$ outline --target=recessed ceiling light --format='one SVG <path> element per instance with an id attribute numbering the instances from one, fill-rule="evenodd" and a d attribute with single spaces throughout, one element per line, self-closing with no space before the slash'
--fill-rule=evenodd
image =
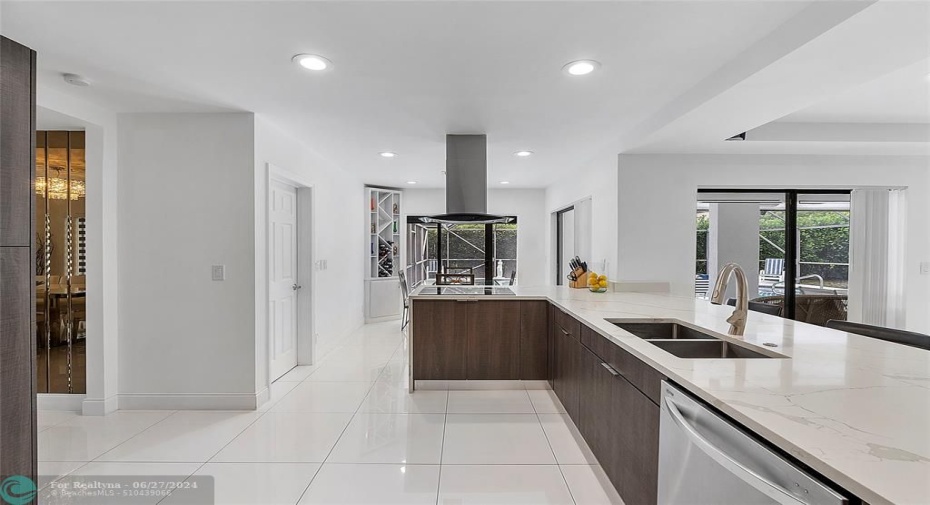
<path id="1" fill-rule="evenodd" d="M 525 150 L 523 151 L 518 151 L 514 153 L 515 156 L 522 157 L 527 157 L 532 155 L 534 153 L 531 151 Z"/>
<path id="2" fill-rule="evenodd" d="M 407 184 L 412 185 L 414 185 L 418 183 L 415 181 L 407 181 Z"/>
<path id="3" fill-rule="evenodd" d="M 70 73 L 66 73 L 61 76 L 69 84 L 76 86 L 82 87 L 86 87 L 90 85 L 90 82 L 85 78 L 79 75 Z"/>
<path id="4" fill-rule="evenodd" d="M 580 76 L 589 74 L 600 68 L 600 63 L 593 60 L 579 60 L 568 63 L 563 67 L 563 71 L 568 74 L 574 76 Z"/>
<path id="5" fill-rule="evenodd" d="M 500 181 L 500 184 L 505 185 L 510 184 L 510 182 L 508 181 Z"/>
<path id="6" fill-rule="evenodd" d="M 393 152 L 381 152 L 380 155 L 381 156 L 385 158 L 392 158 L 397 156 L 397 154 Z"/>
<path id="7" fill-rule="evenodd" d="M 321 56 L 309 54 L 298 54 L 293 57 L 292 61 L 309 70 L 318 71 L 322 71 L 331 68 L 333 62 Z"/>

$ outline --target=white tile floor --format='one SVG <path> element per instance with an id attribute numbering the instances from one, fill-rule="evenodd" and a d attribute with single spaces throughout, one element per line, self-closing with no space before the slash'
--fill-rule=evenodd
<path id="1" fill-rule="evenodd" d="M 315 366 L 298 366 L 272 385 L 272 400 L 255 412 L 180 411 L 164 412 L 121 411 L 105 417 L 83 417 L 71 413 L 39 412 L 40 475 L 212 475 L 215 480 L 216 504 L 429 504 L 433 505 L 524 504 L 531 505 L 566 504 L 586 505 L 619 504 L 620 500 L 551 390 L 467 391 L 419 391 L 408 395 L 407 343 L 396 322 L 362 327 Z M 177 493 L 155 504 L 183 503 Z M 46 495 L 41 503 L 57 503 Z"/>

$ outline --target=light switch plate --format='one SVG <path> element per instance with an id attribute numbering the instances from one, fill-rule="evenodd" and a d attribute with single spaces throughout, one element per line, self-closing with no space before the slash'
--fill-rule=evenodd
<path id="1" fill-rule="evenodd" d="M 212 281 L 225 281 L 225 265 L 212 265 Z"/>
<path id="2" fill-rule="evenodd" d="M 930 275 L 930 262 L 921 262 L 920 265 L 920 274 L 923 275 Z"/>

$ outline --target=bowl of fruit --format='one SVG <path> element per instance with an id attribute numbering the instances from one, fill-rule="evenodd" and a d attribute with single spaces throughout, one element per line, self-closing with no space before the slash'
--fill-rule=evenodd
<path id="1" fill-rule="evenodd" d="M 588 275 L 588 286 L 590 291 L 597 293 L 605 293 L 608 289 L 608 280 L 606 275 L 599 275 L 595 272 L 591 271 Z"/>

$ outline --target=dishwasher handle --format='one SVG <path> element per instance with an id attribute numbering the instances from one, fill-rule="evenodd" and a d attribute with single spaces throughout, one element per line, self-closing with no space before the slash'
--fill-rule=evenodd
<path id="1" fill-rule="evenodd" d="M 750 486 L 781 504 L 798 504 L 805 505 L 802 501 L 777 485 L 767 480 L 756 472 L 737 461 L 707 440 L 684 418 L 677 406 L 670 397 L 666 395 L 664 402 L 672 419 L 687 435 L 695 445 L 716 462 Z"/>

